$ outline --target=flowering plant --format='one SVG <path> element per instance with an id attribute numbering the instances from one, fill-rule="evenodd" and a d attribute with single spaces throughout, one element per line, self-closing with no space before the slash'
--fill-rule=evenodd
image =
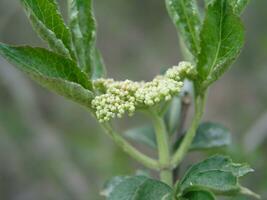
<path id="1" fill-rule="evenodd" d="M 147 175 L 141 175 L 122 177 L 116 177 L 108 182 L 101 193 L 109 200 L 126 200 L 130 199 L 139 200 L 215 200 L 217 195 L 235 196 L 241 194 L 259 198 L 259 196 L 248 189 L 240 185 L 239 178 L 254 170 L 247 165 L 234 163 L 229 157 L 216 155 L 194 165 L 178 180 L 177 174 L 179 166 L 189 151 L 211 149 L 225 146 L 230 143 L 230 131 L 223 126 L 215 123 L 200 123 L 205 108 L 207 92 L 209 87 L 220 78 L 238 56 L 244 43 L 244 29 L 240 16 L 249 0 L 205 0 L 205 8 L 200 8 L 194 0 L 166 0 L 166 7 L 179 33 L 181 45 L 186 53 L 185 58 L 188 62 L 181 62 L 176 66 L 171 67 L 163 74 L 156 76 L 151 82 L 137 82 L 129 80 L 117 81 L 106 77 L 105 66 L 100 52 L 96 46 L 96 25 L 91 0 L 68 0 L 69 16 L 68 25 L 65 24 L 55 0 L 20 0 L 34 29 L 38 34 L 49 46 L 49 50 L 42 48 L 23 46 L 18 47 L 0 43 L 0 54 L 17 67 L 43 86 L 87 108 L 117 145 L 128 154 L 149 169 L 159 172 L 159 180 Z M 136 112 L 141 112 L 150 118 L 153 126 L 137 127 L 123 135 L 114 130 L 112 123 L 115 119 L 123 117 L 127 113 L 130 117 Z M 185 134 L 183 134 L 184 109 L 179 109 L 181 105 L 186 107 L 189 96 L 194 98 L 194 113 L 192 121 Z M 157 150 L 158 158 L 151 157 L 138 150 L 126 138 L 141 142 Z M 192 92 L 185 91 L 185 82 L 191 82 Z M 204 17 L 200 14 L 202 10 L 206 12 Z"/>

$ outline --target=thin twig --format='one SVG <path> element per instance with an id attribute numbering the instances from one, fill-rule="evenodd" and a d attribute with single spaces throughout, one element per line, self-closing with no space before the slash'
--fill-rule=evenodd
<path id="1" fill-rule="evenodd" d="M 115 143 L 126 153 L 142 164 L 148 168 L 156 170 L 159 170 L 160 168 L 158 161 L 144 154 L 137 149 L 133 146 L 126 140 L 117 132 L 115 131 L 110 123 L 105 123 L 103 124 L 102 125 L 103 130 L 104 129 L 108 136 L 110 136 Z"/>

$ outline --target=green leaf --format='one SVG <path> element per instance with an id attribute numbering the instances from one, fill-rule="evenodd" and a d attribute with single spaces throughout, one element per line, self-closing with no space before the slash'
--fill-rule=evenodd
<path id="1" fill-rule="evenodd" d="M 67 97 L 84 105 L 89 106 L 92 98 L 93 98 L 93 93 L 90 91 L 92 88 L 91 82 L 87 80 L 86 75 L 77 67 L 73 61 L 67 59 L 62 56 L 51 52 L 45 49 L 39 48 L 25 47 L 15 47 L 0 43 L 0 54 L 7 59 L 10 63 L 14 64 L 17 68 L 26 73 L 32 78 L 42 85 L 55 92 L 63 96 Z"/>
<path id="2" fill-rule="evenodd" d="M 74 45 L 77 59 L 81 68 L 87 73 L 88 73 L 89 77 L 95 76 L 99 76 L 99 74 L 103 73 L 104 69 L 104 65 L 102 63 L 101 59 L 99 52 L 95 50 L 96 32 L 96 24 L 93 12 L 92 4 L 92 0 L 70 0 L 69 3 L 70 29 L 71 27 L 72 38 Z"/>
<path id="3" fill-rule="evenodd" d="M 249 200 L 246 196 L 242 195 L 237 195 L 235 196 L 230 198 L 229 200 Z"/>
<path id="4" fill-rule="evenodd" d="M 249 189 L 245 187 L 241 187 L 240 190 L 240 192 L 239 193 L 244 195 L 252 197 L 257 199 L 261 199 L 260 195 L 259 195 L 255 193 Z"/>
<path id="5" fill-rule="evenodd" d="M 182 179 L 180 183 L 180 188 L 181 186 L 182 191 L 189 190 L 197 188 L 212 190 L 214 192 L 221 194 L 227 194 L 233 192 L 237 193 L 240 189 L 240 185 L 238 183 L 238 178 L 247 174 L 248 173 L 253 171 L 248 165 L 242 164 L 237 164 L 233 163 L 231 159 L 227 157 L 223 156 L 216 155 L 201 162 L 192 166 L 186 173 Z"/>
<path id="6" fill-rule="evenodd" d="M 237 177 L 236 177 L 230 172 L 223 171 L 219 170 L 212 170 L 208 171 L 199 172 L 196 174 L 194 174 L 189 178 L 184 181 L 181 188 L 184 191 L 190 191 L 191 189 L 195 190 L 195 188 L 200 189 L 207 189 L 212 191 L 218 194 L 224 194 L 235 193 L 239 191 L 238 182 Z"/>
<path id="7" fill-rule="evenodd" d="M 244 29 L 241 21 L 239 17 L 233 13 L 233 9 L 228 0 L 216 0 L 208 6 L 202 30 L 200 35 L 201 43 L 200 41 L 201 50 L 198 59 L 197 67 L 199 75 L 197 86 L 204 89 L 219 78 L 229 67 L 239 54 L 244 43 Z"/>
<path id="8" fill-rule="evenodd" d="M 177 130 L 178 126 L 179 126 L 181 109 L 181 99 L 178 95 L 171 100 L 171 103 L 164 117 L 165 122 L 167 130 L 169 134 L 174 134 L 175 130 Z"/>
<path id="9" fill-rule="evenodd" d="M 212 193 L 207 191 L 191 191 L 193 192 L 189 192 L 184 195 L 185 198 L 189 200 L 214 200 L 216 199 Z"/>
<path id="10" fill-rule="evenodd" d="M 104 61 L 100 52 L 98 51 L 100 50 L 94 49 L 93 58 L 94 66 L 93 70 L 92 79 L 104 78 L 105 77 L 107 72 L 106 73 L 106 69 L 105 66 Z"/>
<path id="11" fill-rule="evenodd" d="M 102 196 L 109 197 L 115 188 L 128 177 L 124 176 L 117 176 L 115 177 L 114 177 L 110 180 L 106 182 L 101 192 L 100 193 Z"/>
<path id="12" fill-rule="evenodd" d="M 243 11 L 244 11 L 248 4 L 249 4 L 250 0 L 229 0 L 233 8 L 235 14 L 240 15 L 241 15 Z M 206 7 L 208 7 L 209 4 L 215 1 L 213 0 L 205 0 Z"/>
<path id="13" fill-rule="evenodd" d="M 21 0 L 26 12 L 28 17 L 31 22 L 32 26 L 42 39 L 48 43 L 51 49 L 52 49 L 58 53 L 68 57 L 72 54 L 71 51 L 71 37 L 70 33 L 68 29 L 65 25 L 61 15 L 60 14 L 56 2 L 53 0 Z"/>
<path id="14" fill-rule="evenodd" d="M 197 4 L 195 0 L 166 0 L 166 4 L 168 12 L 180 34 L 190 52 L 196 57 L 200 49 L 199 30 L 201 24 L 200 21 L 200 17 L 197 8 Z"/>
<path id="15" fill-rule="evenodd" d="M 223 147 L 231 144 L 231 134 L 229 130 L 221 125 L 216 123 L 206 122 L 207 123 L 202 123 L 198 128 L 193 142 L 191 145 L 190 149 L 193 150 L 206 149 Z"/>
<path id="16" fill-rule="evenodd" d="M 192 174 L 194 174 L 203 171 L 216 170 L 229 171 L 233 173 L 234 175 L 238 177 L 243 176 L 250 172 L 253 172 L 253 169 L 252 169 L 246 164 L 233 163 L 233 162 L 229 157 L 220 155 L 215 155 L 199 163 L 192 166 L 186 173 L 186 174 L 182 180 L 182 181 Z"/>
<path id="17" fill-rule="evenodd" d="M 112 182 L 116 185 L 112 187 L 109 183 L 109 192 L 104 193 L 107 199 L 108 200 L 130 200 L 128 199 L 135 200 L 171 200 L 171 196 L 172 190 L 169 186 L 161 182 L 147 177 L 139 176 L 133 176 L 131 177 L 126 177 L 122 179 Z"/>
<path id="18" fill-rule="evenodd" d="M 155 149 L 157 148 L 157 144 L 155 136 L 155 132 L 153 126 L 149 124 L 148 125 L 144 125 L 136 128 L 130 129 L 125 132 L 125 136 L 130 139 L 134 141 L 139 142 Z"/>
<path id="19" fill-rule="evenodd" d="M 232 5 L 235 13 L 238 15 L 242 14 L 242 13 L 245 9 L 249 3 L 251 1 L 249 0 L 232 0 L 231 3 L 232 1 Z"/>

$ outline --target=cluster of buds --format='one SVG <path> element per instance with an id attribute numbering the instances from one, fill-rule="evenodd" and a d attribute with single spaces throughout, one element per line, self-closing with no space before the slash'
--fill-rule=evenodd
<path id="1" fill-rule="evenodd" d="M 190 78 L 195 75 L 195 70 L 190 63 L 185 62 L 181 62 L 179 66 L 175 66 L 168 70 L 164 75 L 155 77 L 152 81 L 148 82 L 136 82 L 128 80 L 122 81 L 115 81 L 112 79 L 99 79 L 94 82 L 94 85 L 97 90 L 103 94 L 97 95 L 92 102 L 92 106 L 96 113 L 97 118 L 101 122 L 105 122 L 117 117 L 121 118 L 123 114 L 127 113 L 131 116 L 135 110 L 141 107 L 150 107 L 155 105 L 162 101 L 169 101 L 175 95 L 179 94 L 183 86 L 183 80 L 188 77 Z"/>
<path id="2" fill-rule="evenodd" d="M 152 106 L 158 103 L 163 100 L 169 101 L 174 95 L 178 94 L 183 86 L 183 82 L 173 80 L 173 79 L 166 78 L 165 76 L 158 76 L 155 78 L 150 82 L 147 82 L 141 85 L 138 89 L 135 94 L 136 99 L 138 104 L 142 104 L 148 106 Z"/>
<path id="3" fill-rule="evenodd" d="M 96 115 L 100 122 L 104 122 L 116 117 L 121 118 L 124 113 L 128 112 L 129 116 L 133 114 L 136 108 L 136 100 L 134 96 L 139 86 L 139 83 L 128 80 L 124 81 L 117 81 L 117 82 L 112 79 L 100 79 L 95 81 L 95 87 L 101 91 L 105 93 L 96 97 L 92 102 L 92 106 L 96 111 Z"/>
<path id="4" fill-rule="evenodd" d="M 173 66 L 172 68 L 168 69 L 165 75 L 168 78 L 172 79 L 176 81 L 182 81 L 186 78 L 192 80 L 196 77 L 197 72 L 195 68 L 193 67 L 191 63 L 187 62 L 180 62 L 178 66 Z"/>

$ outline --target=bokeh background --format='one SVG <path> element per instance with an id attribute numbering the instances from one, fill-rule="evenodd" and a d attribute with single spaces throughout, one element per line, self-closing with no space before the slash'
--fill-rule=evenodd
<path id="1" fill-rule="evenodd" d="M 82 107 L 49 92 L 33 82 L 0 57 L 0 200 L 100 200 L 99 191 L 106 180 L 114 175 L 133 174 L 139 166 L 131 159 L 113 144 L 87 112 Z M 256 171 L 243 180 L 244 184 L 262 195 L 262 199 L 267 199 L 267 23 L 267 0 L 251 0 L 251 4 L 243 15 L 246 28 L 246 44 L 241 55 L 230 71 L 210 89 L 207 111 L 204 119 L 223 123 L 232 131 L 233 143 L 231 147 L 223 151 L 233 156 L 236 161 L 245 161 L 250 163 Z M 98 45 L 102 52 L 108 69 L 108 75 L 117 79 L 148 80 L 160 72 L 163 67 L 172 66 L 182 59 L 175 30 L 166 12 L 163 0 L 116 0 L 112 1 L 95 0 L 96 17 L 98 22 Z M 45 46 L 33 31 L 20 5 L 18 0 L 0 0 L 0 41 L 13 44 L 28 44 L 36 46 Z M 184 168 L 194 162 L 201 160 L 207 153 L 189 154 L 184 164 Z M 66 15 L 66 1 L 60 0 L 60 4 L 65 17 Z M 122 120 L 119 124 L 121 129 L 125 129 L 129 125 Z"/>

